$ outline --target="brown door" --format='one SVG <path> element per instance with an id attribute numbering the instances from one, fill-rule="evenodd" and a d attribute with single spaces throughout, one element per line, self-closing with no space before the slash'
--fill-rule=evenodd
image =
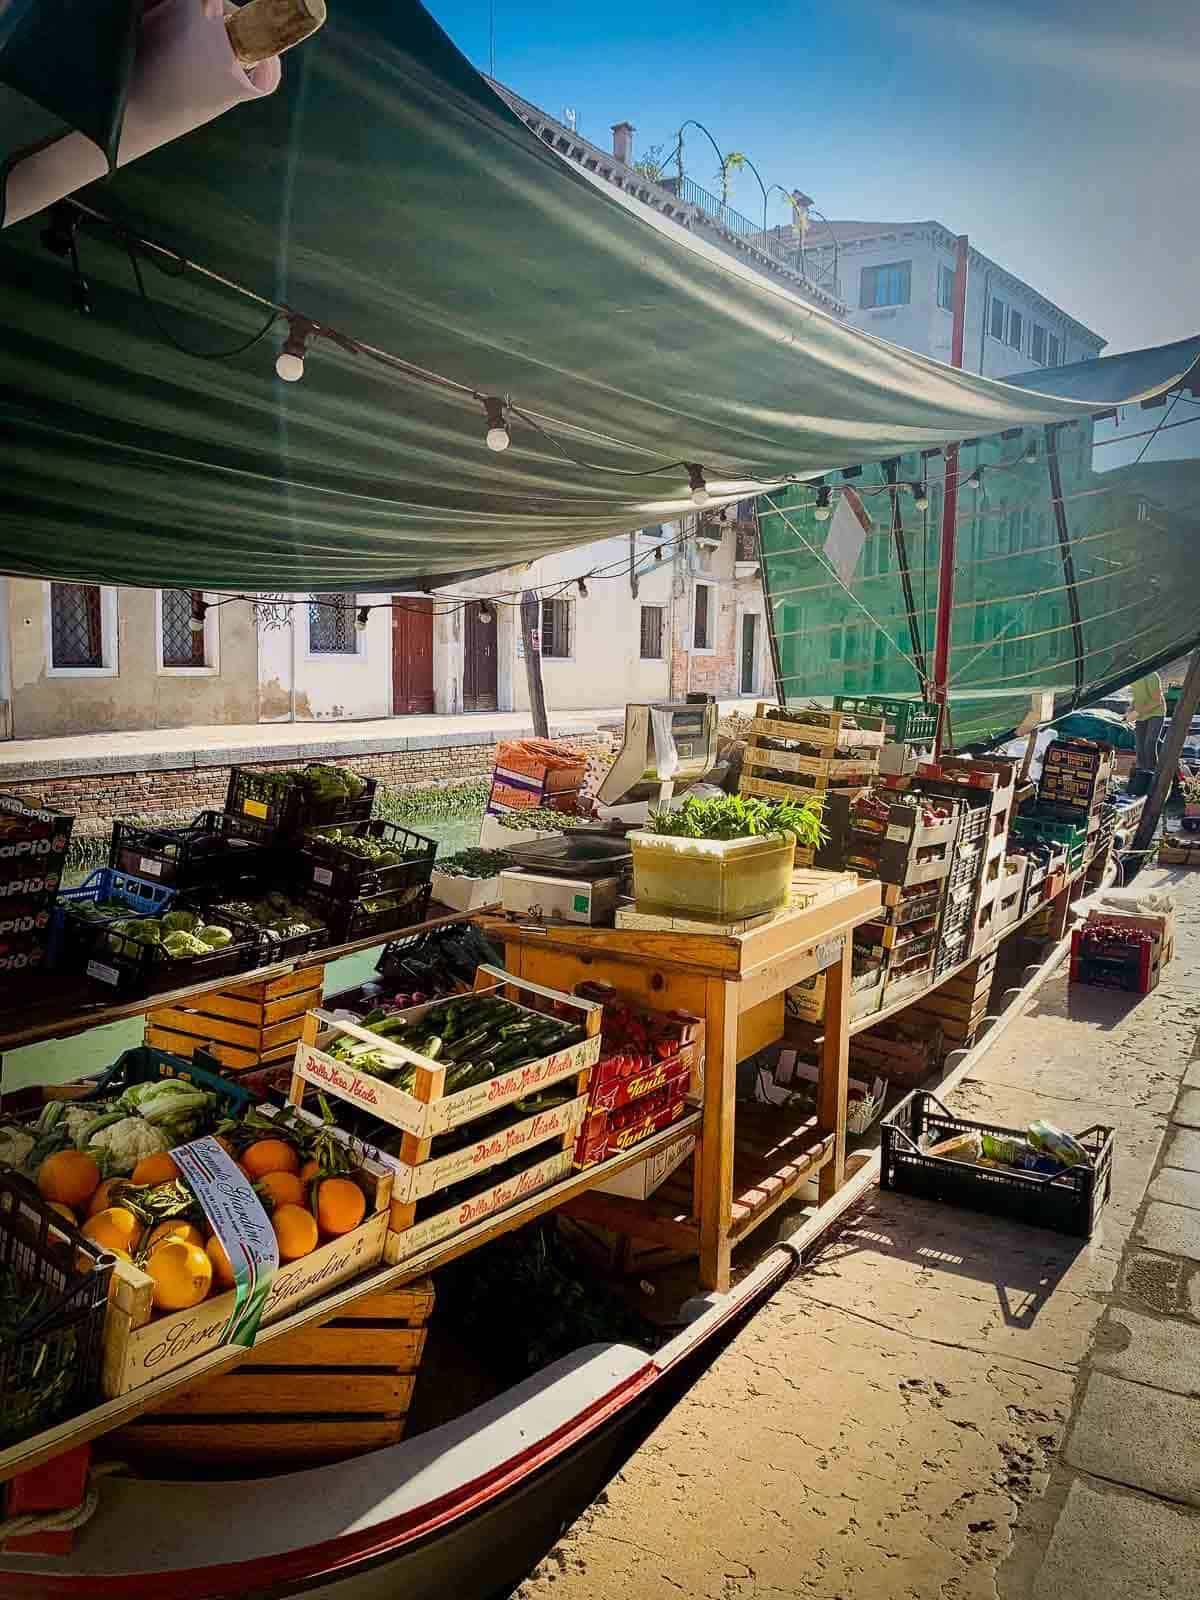
<path id="1" fill-rule="evenodd" d="M 395 597 L 392 603 L 393 714 L 433 713 L 434 709 L 433 666 L 433 613 L 431 600 L 411 597 Z"/>
<path id="2" fill-rule="evenodd" d="M 463 710 L 467 711 L 492 710 L 497 709 L 497 658 L 496 625 L 493 610 L 490 621 L 481 620 L 479 605 L 468 605 L 463 612 L 465 621 L 464 644 Z"/>

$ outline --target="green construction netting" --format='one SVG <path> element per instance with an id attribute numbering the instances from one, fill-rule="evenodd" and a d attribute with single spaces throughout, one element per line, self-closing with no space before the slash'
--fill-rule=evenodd
<path id="1" fill-rule="evenodd" d="M 283 58 L 283 86 L 92 185 L 79 197 L 122 225 L 307 316 L 477 392 L 512 396 L 545 430 L 514 418 L 512 448 L 489 453 L 479 398 L 431 385 L 321 339 L 301 384 L 280 383 L 272 370 L 281 329 L 232 360 L 201 359 L 251 337 L 263 310 L 212 279 L 143 257 L 144 299 L 119 233 L 89 224 L 78 240 L 94 314 L 71 312 L 71 267 L 41 244 L 42 216 L 0 232 L 0 423 L 4 431 L 0 571 L 86 581 L 256 591 L 409 587 L 506 565 L 691 510 L 684 471 L 621 476 L 662 462 L 697 461 L 734 496 L 753 486 L 984 433 L 1087 416 L 1090 406 L 966 375 L 848 328 L 549 149 L 502 102 L 412 0 L 338 0 L 323 30 Z M 1115 373 L 1112 404 L 1131 394 Z"/>
<path id="2" fill-rule="evenodd" d="M 1136 410 L 1122 433 L 1089 423 L 988 436 L 963 447 L 960 457 L 949 678 L 952 734 L 957 745 L 996 740 L 1024 723 L 1038 694 L 1051 693 L 1054 715 L 1088 704 L 1200 643 L 1200 613 L 1193 576 L 1200 543 L 1200 459 L 1127 461 L 1165 413 Z M 931 679 L 946 462 L 939 452 L 830 478 L 835 507 L 844 486 L 858 492 L 871 521 L 851 573 L 845 551 L 840 572 L 826 555 L 836 520 L 817 521 L 813 487 L 795 486 L 759 499 L 765 585 L 781 695 L 790 705 L 838 694 L 918 697 Z M 1181 455 L 1200 446 L 1200 428 L 1165 431 L 1155 441 Z M 920 512 L 910 491 L 888 487 L 892 480 L 927 482 L 929 509 Z M 1182 394 L 1183 411 L 1200 422 L 1200 404 Z"/>

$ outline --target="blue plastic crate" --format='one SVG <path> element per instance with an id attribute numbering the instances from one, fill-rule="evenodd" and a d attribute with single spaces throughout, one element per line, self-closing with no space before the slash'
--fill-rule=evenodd
<path id="1" fill-rule="evenodd" d="M 122 920 L 130 913 L 136 916 L 159 915 L 169 908 L 175 896 L 174 888 L 157 884 L 111 867 L 94 870 L 81 886 L 59 892 L 52 918 L 49 945 L 49 967 L 53 970 L 82 970 L 94 944 L 93 932 L 113 921 Z M 94 906 L 103 900 L 116 900 L 128 909 L 108 917 L 83 919 L 72 915 L 72 909 L 89 904 Z"/>

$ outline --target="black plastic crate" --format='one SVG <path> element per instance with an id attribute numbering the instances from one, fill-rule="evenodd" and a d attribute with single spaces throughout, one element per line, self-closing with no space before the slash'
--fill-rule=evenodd
<path id="1" fill-rule="evenodd" d="M 991 811 L 988 806 L 973 805 L 968 806 L 960 824 L 959 840 L 960 846 L 978 842 L 981 846 L 986 840 Z"/>
<path id="2" fill-rule="evenodd" d="M 115 1257 L 99 1248 L 45 1204 L 31 1184 L 0 1171 L 0 1289 L 13 1330 L 0 1340 L 0 1446 L 19 1441 L 87 1408 L 98 1400 L 108 1293 Z"/>
<path id="3" fill-rule="evenodd" d="M 304 773 L 310 769 L 277 771 L 247 766 L 232 766 L 225 807 L 227 814 L 263 824 L 275 840 L 294 839 L 310 828 L 369 820 L 372 815 L 377 784 L 375 779 L 352 775 L 363 788 L 355 797 L 321 799 L 304 780 Z"/>
<path id="4" fill-rule="evenodd" d="M 381 818 L 338 827 L 310 830 L 305 835 L 301 855 L 307 883 L 313 888 L 336 899 L 356 899 L 366 896 L 389 895 L 408 888 L 430 882 L 438 841 Z M 407 859 L 381 867 L 347 849 L 340 840 L 346 835 L 370 839 Z"/>
<path id="5" fill-rule="evenodd" d="M 128 934 L 108 928 L 98 929 L 85 971 L 89 979 L 115 995 L 130 996 L 183 987 L 245 970 L 260 964 L 260 943 L 248 935 L 243 923 L 211 908 L 203 913 L 211 923 L 227 927 L 233 936 L 230 944 L 206 954 L 171 958 L 162 946 L 141 943 Z M 197 907 L 178 904 L 172 909 L 201 910 Z"/>
<path id="6" fill-rule="evenodd" d="M 209 915 L 237 930 L 238 937 L 252 940 L 259 949 L 255 964 L 268 965 L 310 953 L 334 942 L 334 933 L 328 922 L 326 912 L 318 909 L 310 895 L 287 896 L 294 903 L 300 902 L 304 911 L 310 913 L 314 925 L 308 932 L 292 934 L 282 937 L 261 926 L 250 917 L 233 908 L 236 902 L 247 901 L 253 903 L 271 891 L 260 883 L 233 885 L 230 891 L 209 894 L 202 899 L 205 917 Z"/>
<path id="7" fill-rule="evenodd" d="M 432 886 L 426 883 L 413 885 L 385 896 L 368 896 L 358 900 L 338 902 L 323 894 L 311 893 L 307 898 L 324 915 L 337 942 L 350 942 L 414 925 L 425 920 L 432 895 Z"/>
<path id="8" fill-rule="evenodd" d="M 917 1090 L 883 1119 L 880 1186 L 943 1203 L 963 1206 L 1088 1239 L 1110 1194 L 1115 1130 L 1095 1124 L 1076 1136 L 1093 1157 L 1090 1166 L 1069 1168 L 1056 1176 L 980 1165 L 924 1154 L 918 1144 L 926 1134 L 936 1143 L 958 1134 L 975 1131 L 1023 1141 L 1024 1131 L 956 1118 L 933 1094 Z"/>
<path id="9" fill-rule="evenodd" d="M 31 806 L 15 795 L 0 792 L 0 897 L 12 893 L 25 894 L 35 892 L 53 894 L 60 881 L 63 864 L 69 847 L 74 818 L 51 809 Z M 36 882 L 39 886 L 36 890 L 31 886 Z"/>
<path id="10" fill-rule="evenodd" d="M 184 892 L 208 888 L 263 869 L 273 847 L 273 833 L 256 822 L 209 809 L 198 814 L 192 823 L 176 827 L 164 827 L 126 822 L 114 822 L 109 859 L 111 868 Z"/>

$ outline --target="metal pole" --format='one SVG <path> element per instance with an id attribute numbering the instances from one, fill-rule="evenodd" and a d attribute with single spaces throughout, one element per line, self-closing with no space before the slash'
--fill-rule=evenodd
<path id="1" fill-rule="evenodd" d="M 933 698 L 940 708 L 935 746 L 935 758 L 941 755 L 947 703 L 952 610 L 953 603 L 959 461 L 959 445 L 954 443 L 945 449 L 945 473 L 935 636 Z M 956 264 L 952 313 L 953 317 L 951 365 L 961 369 L 963 358 L 969 250 L 968 236 L 962 235 L 956 240 Z"/>
<path id="2" fill-rule="evenodd" d="M 530 708 L 536 737 L 545 739 L 549 737 L 541 664 L 541 655 L 538 636 L 539 602 L 537 594 L 529 589 L 522 592 L 520 612 L 522 635 Z"/>
<path id="3" fill-rule="evenodd" d="M 1185 680 L 1159 756 L 1155 779 L 1131 846 L 1131 853 L 1135 855 L 1148 849 L 1179 766 L 1179 760 L 1192 718 L 1200 704 L 1200 649 L 1192 654 Z"/>

